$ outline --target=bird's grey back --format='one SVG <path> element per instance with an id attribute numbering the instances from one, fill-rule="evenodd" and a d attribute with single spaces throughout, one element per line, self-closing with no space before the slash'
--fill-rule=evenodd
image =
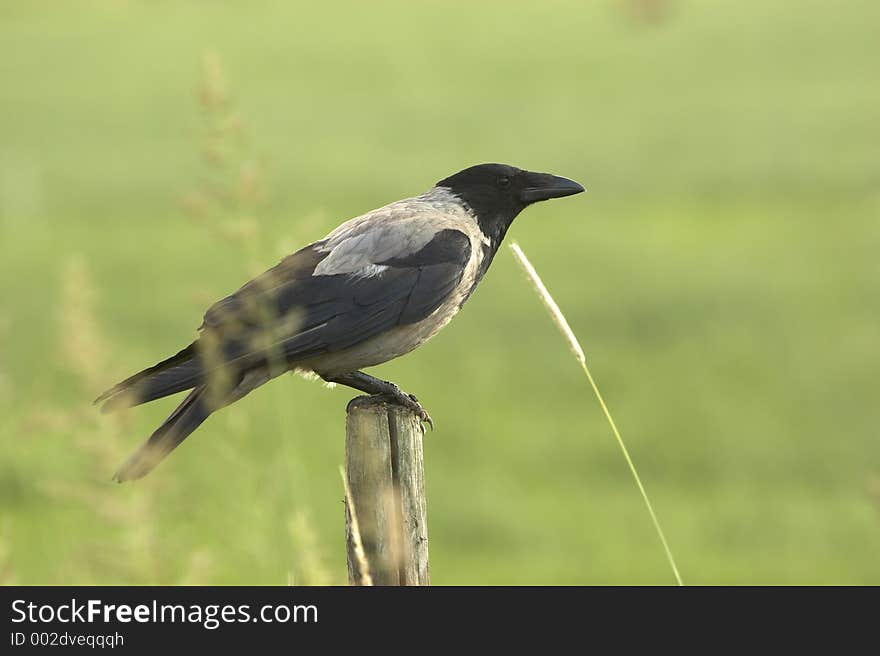
<path id="1" fill-rule="evenodd" d="M 317 245 L 317 249 L 328 254 L 315 268 L 314 275 L 329 275 L 345 273 L 367 275 L 377 272 L 376 265 L 389 260 L 406 257 L 421 250 L 442 229 L 453 229 L 462 231 L 473 240 L 483 240 L 475 219 L 465 208 L 459 199 L 446 189 L 436 187 L 417 197 L 400 200 L 345 222 L 330 233 Z"/>

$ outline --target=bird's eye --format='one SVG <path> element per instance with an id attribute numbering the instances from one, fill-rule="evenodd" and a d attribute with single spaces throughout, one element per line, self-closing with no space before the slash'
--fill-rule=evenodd
<path id="1" fill-rule="evenodd" d="M 499 187 L 505 188 L 509 186 L 511 181 L 509 177 L 507 176 L 502 176 L 498 178 L 497 182 Z"/>

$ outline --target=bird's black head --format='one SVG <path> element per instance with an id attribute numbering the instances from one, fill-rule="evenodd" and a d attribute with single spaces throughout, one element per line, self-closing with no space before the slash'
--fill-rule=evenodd
<path id="1" fill-rule="evenodd" d="M 472 166 L 438 182 L 436 186 L 447 188 L 467 205 L 475 214 L 482 230 L 493 242 L 496 249 L 513 220 L 523 209 L 535 202 L 577 194 L 584 191 L 583 186 L 571 180 L 549 174 L 527 171 L 508 165 L 491 163 Z"/>

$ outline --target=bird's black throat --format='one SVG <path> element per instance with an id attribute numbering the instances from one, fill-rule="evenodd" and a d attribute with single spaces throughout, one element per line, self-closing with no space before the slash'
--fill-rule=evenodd
<path id="1" fill-rule="evenodd" d="M 497 215 L 493 217 L 482 217 L 477 214 L 477 220 L 480 230 L 489 242 L 483 244 L 483 258 L 480 264 L 480 269 L 478 273 L 478 278 L 481 278 L 490 265 L 516 215 L 511 216 Z"/>

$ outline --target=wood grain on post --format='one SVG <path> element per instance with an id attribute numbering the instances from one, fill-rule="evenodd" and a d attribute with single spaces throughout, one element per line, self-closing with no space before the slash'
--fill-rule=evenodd
<path id="1" fill-rule="evenodd" d="M 369 397 L 358 397 L 349 404 L 346 422 L 345 470 L 369 572 L 375 585 L 429 585 L 428 549 L 422 442 L 423 433 L 420 421 L 410 410 Z M 352 585 L 362 585 L 361 566 L 355 552 L 350 509 L 346 500 L 346 534 L 349 580 Z"/>

